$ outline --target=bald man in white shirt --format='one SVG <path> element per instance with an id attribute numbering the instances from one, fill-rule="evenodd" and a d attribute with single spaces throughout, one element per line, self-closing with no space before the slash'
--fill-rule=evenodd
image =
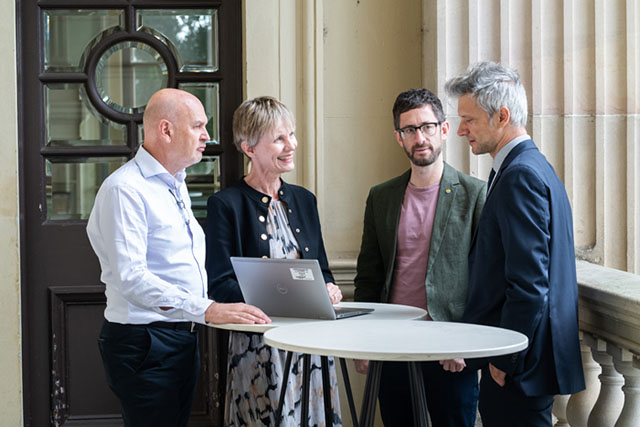
<path id="1" fill-rule="evenodd" d="M 98 341 L 109 385 L 120 400 L 125 426 L 187 426 L 199 368 L 197 324 L 214 323 L 267 323 L 271 320 L 258 308 L 245 304 L 220 304 L 208 299 L 205 265 L 205 234 L 191 211 L 191 203 L 185 183 L 185 168 L 200 161 L 209 136 L 206 130 L 207 117 L 200 101 L 190 93 L 175 89 L 162 89 L 150 98 L 144 113 L 144 143 L 133 158 L 106 179 L 99 190 L 87 226 L 89 240 L 100 262 L 107 301 L 104 324 Z"/>

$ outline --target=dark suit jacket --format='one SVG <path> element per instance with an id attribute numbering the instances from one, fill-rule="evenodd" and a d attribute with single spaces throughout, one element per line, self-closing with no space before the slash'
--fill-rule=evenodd
<path id="1" fill-rule="evenodd" d="M 571 208 L 563 185 L 552 167 L 530 139 L 517 145 L 507 156 L 498 172 L 482 213 L 469 258 L 470 277 L 468 302 L 463 318 L 465 322 L 498 326 L 521 332 L 529 338 L 529 347 L 520 353 L 489 359 L 491 363 L 508 374 L 508 379 L 528 396 L 576 393 L 585 388 L 578 333 L 578 302 Z"/>
<path id="2" fill-rule="evenodd" d="M 466 301 L 468 278 L 467 260 L 471 238 L 478 222 L 485 198 L 486 187 L 484 182 L 460 172 L 445 163 L 439 192 L 430 245 L 425 283 L 429 313 L 434 320 L 459 321 L 463 313 Z M 358 257 L 355 296 L 355 301 L 388 302 L 391 287 L 396 254 L 398 226 L 405 192 L 411 175 L 410 169 L 404 174 L 376 186 L 371 189 L 367 200 L 361 249 Z"/>
<path id="3" fill-rule="evenodd" d="M 271 197 L 257 191 L 241 180 L 235 185 L 211 196 L 208 201 L 208 211 L 205 230 L 206 234 L 206 267 L 208 278 L 208 293 L 210 298 L 220 302 L 244 302 L 230 259 L 231 256 L 254 257 L 269 257 L 269 241 L 262 238 L 266 233 L 266 220 Z M 299 244 L 302 258 L 318 259 L 326 282 L 335 281 L 329 269 L 322 237 L 315 196 L 303 187 L 287 184 L 283 180 L 278 196 L 287 206 L 289 224 Z"/>

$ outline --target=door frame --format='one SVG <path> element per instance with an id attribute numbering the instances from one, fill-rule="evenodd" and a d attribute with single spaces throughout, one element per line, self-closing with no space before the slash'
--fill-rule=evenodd
<path id="1" fill-rule="evenodd" d="M 34 177 L 34 150 L 39 150 L 42 156 L 44 115 L 43 94 L 37 95 L 41 84 L 47 81 L 46 73 L 40 71 L 41 46 L 40 41 L 41 30 L 40 9 L 45 8 L 83 9 L 112 8 L 133 8 L 147 5 L 162 8 L 218 8 L 224 19 L 219 19 L 219 57 L 221 68 L 217 75 L 226 82 L 220 86 L 220 135 L 227 143 L 228 161 L 221 162 L 221 184 L 223 188 L 242 176 L 243 168 L 242 156 L 232 145 L 232 113 L 242 100 L 243 77 L 242 58 L 242 2 L 235 0 L 175 0 L 97 0 L 87 7 L 86 2 L 58 0 L 16 0 L 16 28 L 18 150 L 19 208 L 21 303 L 23 413 L 25 426 L 42 426 L 43 399 L 48 401 L 47 418 L 52 425 L 81 425 L 81 421 L 67 421 L 64 416 L 56 417 L 56 411 L 65 409 L 57 407 L 55 398 L 42 398 L 55 394 L 56 387 L 54 378 L 68 379 L 67 365 L 57 355 L 65 345 L 65 328 L 66 310 L 74 304 L 104 304 L 104 285 L 100 284 L 98 275 L 80 284 L 35 289 L 33 271 L 43 259 L 39 242 L 32 237 L 38 233 L 34 230 L 33 209 L 44 196 L 44 165 Z M 226 334 L 203 328 L 201 348 L 202 353 L 201 376 L 207 378 L 203 391 L 207 401 L 203 412 L 192 415 L 192 425 L 215 426 L 223 418 L 226 369 Z M 26 138 L 38 131 L 41 138 L 34 142 L 38 148 L 26 147 Z M 102 419 L 92 425 L 122 425 L 118 419 Z M 84 227 L 87 221 L 67 221 L 59 227 Z M 191 75 L 188 82 L 204 81 L 202 76 Z M 43 358 L 48 359 L 48 372 L 36 367 L 44 365 Z M 38 296 L 38 304 L 31 294 L 35 291 L 48 293 Z M 122 146 L 129 158 L 134 152 L 127 146 Z M 41 214 L 39 227 L 48 222 Z M 96 264 L 77 268 L 95 268 Z M 94 340 L 86 345 L 96 345 Z M 46 304 L 42 304 L 42 298 L 46 298 Z"/>

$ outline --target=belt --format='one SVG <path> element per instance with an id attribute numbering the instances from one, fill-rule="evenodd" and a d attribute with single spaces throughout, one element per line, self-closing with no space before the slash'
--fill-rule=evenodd
<path id="1" fill-rule="evenodd" d="M 174 322 L 157 321 L 145 325 L 149 327 L 154 327 L 175 330 L 179 330 L 188 331 L 192 333 L 197 332 L 197 328 L 198 324 L 195 322 Z"/>

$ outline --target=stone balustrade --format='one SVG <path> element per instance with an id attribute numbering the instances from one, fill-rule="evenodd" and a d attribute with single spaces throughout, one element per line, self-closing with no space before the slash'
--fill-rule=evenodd
<path id="1" fill-rule="evenodd" d="M 577 261 L 577 269 L 579 288 L 579 309 L 582 351 L 582 357 L 587 387 L 586 391 L 570 396 L 557 396 L 554 407 L 554 414 L 558 420 L 555 426 L 588 427 L 640 427 L 640 276 L 608 268 L 582 261 Z"/>
<path id="2" fill-rule="evenodd" d="M 587 388 L 582 392 L 569 396 L 557 396 L 554 407 L 554 415 L 557 420 L 555 426 L 588 427 L 640 427 L 640 276 L 579 260 L 576 262 L 579 288 L 579 309 L 582 358 Z M 341 287 L 346 298 L 351 299 L 353 295 L 353 280 L 355 272 L 355 259 L 332 260 L 331 265 L 336 281 Z"/>

